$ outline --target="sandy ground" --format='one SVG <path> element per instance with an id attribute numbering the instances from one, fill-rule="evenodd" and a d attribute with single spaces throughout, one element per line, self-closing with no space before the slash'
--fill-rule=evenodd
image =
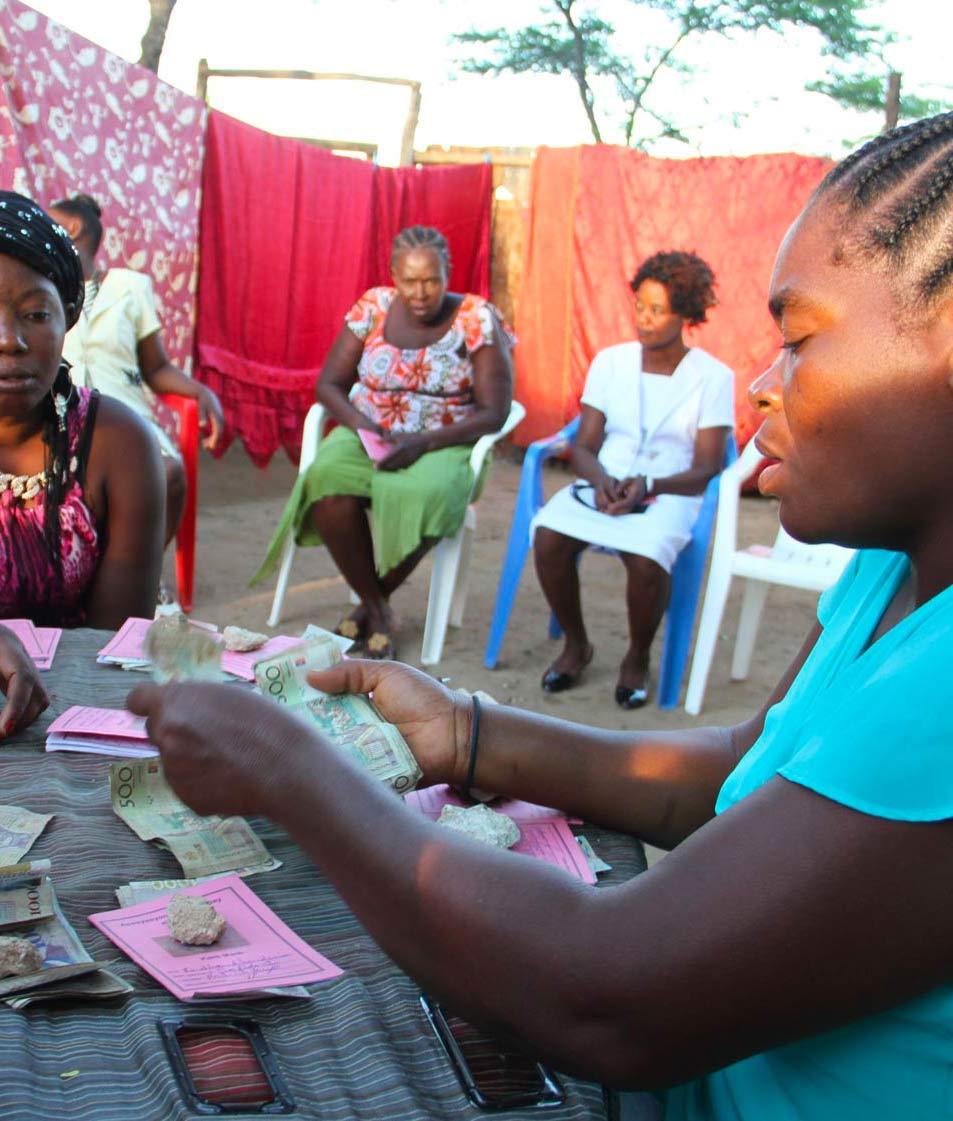
<path id="1" fill-rule="evenodd" d="M 689 717 L 682 708 L 664 711 L 651 704 L 636 712 L 621 711 L 613 701 L 618 665 L 626 645 L 622 565 L 613 557 L 588 553 L 583 562 L 583 597 L 587 624 L 597 652 L 579 687 L 553 697 L 542 692 L 538 681 L 559 647 L 547 637 L 547 611 L 528 557 L 497 670 L 486 670 L 482 659 L 521 469 L 508 452 L 498 457 L 478 508 L 478 521 L 463 629 L 449 629 L 441 664 L 429 671 L 454 687 L 485 690 L 501 702 L 608 728 L 669 728 L 736 722 L 759 707 L 794 655 L 812 623 L 816 595 L 774 587 L 768 597 L 749 680 L 730 682 L 729 666 L 738 613 L 739 589 L 736 582 L 728 604 L 701 717 Z M 258 565 L 293 480 L 294 468 L 280 452 L 264 472 L 254 467 L 237 444 L 218 462 L 203 454 L 200 471 L 195 616 L 222 625 L 236 623 L 265 631 L 275 581 L 250 589 L 247 581 Z M 348 608 L 347 590 L 324 548 L 299 549 L 281 623 L 275 633 L 297 634 L 309 622 L 332 628 Z M 418 666 L 430 571 L 427 559 L 393 600 L 401 622 L 397 649 L 402 660 Z M 743 544 L 772 541 L 777 527 L 774 503 L 758 497 L 743 498 L 740 522 Z M 565 467 L 558 463 L 547 466 L 545 480 L 547 495 L 571 479 Z M 174 586 L 172 552 L 166 557 L 166 580 Z M 661 636 L 653 653 L 653 668 L 658 660 Z"/>

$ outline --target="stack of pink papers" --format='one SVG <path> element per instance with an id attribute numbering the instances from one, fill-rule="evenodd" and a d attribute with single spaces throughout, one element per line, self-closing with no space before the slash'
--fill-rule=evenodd
<path id="1" fill-rule="evenodd" d="M 214 997 L 265 995 L 263 991 L 333 979 L 344 972 L 293 933 L 236 874 L 183 888 L 183 894 L 203 896 L 226 920 L 228 925 L 218 941 L 210 946 L 190 946 L 175 941 L 167 929 L 166 911 L 169 895 L 127 908 L 90 915 L 90 921 L 142 968 L 182 1001 Z"/>
<path id="2" fill-rule="evenodd" d="M 150 664 L 144 649 L 146 632 L 155 620 L 134 617 L 130 617 L 113 637 L 98 653 L 97 661 L 102 664 L 112 664 L 132 668 L 147 669 Z M 258 661 L 301 644 L 302 638 L 280 635 L 270 639 L 261 647 L 251 652 L 239 653 L 223 650 L 221 662 L 223 671 L 246 681 L 254 682 L 254 666 Z M 214 633 L 216 629 L 213 625 L 190 621 L 190 625 L 204 628 Z"/>
<path id="3" fill-rule="evenodd" d="M 570 827 L 570 820 L 560 811 L 515 799 L 504 799 L 492 804 L 490 808 L 507 816 L 516 822 L 521 832 L 521 839 L 512 847 L 512 851 L 539 858 L 567 871 L 588 883 L 596 883 L 596 877 Z M 463 806 L 467 804 L 448 786 L 442 784 L 405 794 L 405 803 L 436 821 L 445 805 Z"/>
<path id="4" fill-rule="evenodd" d="M 42 670 L 49 670 L 62 634 L 62 628 L 36 628 L 30 619 L 1 619 L 2 624 L 15 633 L 38 668 Z"/>
<path id="5" fill-rule="evenodd" d="M 127 711 L 83 706 L 71 706 L 48 727 L 46 751 L 78 751 L 126 757 L 143 757 L 158 755 L 157 749 L 149 742 L 145 726 L 145 718 L 133 715 Z"/>

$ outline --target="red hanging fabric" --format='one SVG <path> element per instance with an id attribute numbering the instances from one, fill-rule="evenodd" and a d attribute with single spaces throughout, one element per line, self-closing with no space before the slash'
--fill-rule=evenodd
<path id="1" fill-rule="evenodd" d="M 487 163 L 470 166 L 407 168 L 379 168 L 375 180 L 375 214 L 367 286 L 385 283 L 390 271 L 391 241 L 400 230 L 413 225 L 434 226 L 447 238 L 451 248 L 451 267 L 449 286 L 452 291 L 489 297 L 489 271 L 492 195 L 492 166 Z"/>
<path id="2" fill-rule="evenodd" d="M 712 266 L 717 278 L 718 306 L 709 312 L 708 323 L 688 333 L 689 343 L 702 347 L 729 365 L 736 373 L 736 429 L 740 444 L 746 442 L 758 424 L 746 401 L 746 387 L 773 359 L 779 339 L 766 308 L 772 263 L 783 235 L 831 164 L 828 160 L 787 154 L 750 157 L 664 160 L 612 146 L 588 146 L 574 149 L 540 149 L 533 167 L 523 283 L 517 311 L 516 394 L 529 413 L 514 435 L 521 445 L 552 433 L 576 415 L 589 364 L 598 350 L 635 337 L 634 301 L 628 283 L 641 260 L 659 250 L 682 249 L 696 252 Z"/>
<path id="3" fill-rule="evenodd" d="M 304 415 L 312 402 L 319 366 L 367 273 L 367 238 L 373 198 L 373 167 L 362 161 L 338 158 L 314 146 L 272 135 L 212 110 L 209 114 L 201 212 L 196 377 L 214 390 L 223 403 L 231 435 L 241 438 L 253 462 L 263 467 L 279 446 L 296 457 Z"/>
<path id="4" fill-rule="evenodd" d="M 359 160 L 336 156 L 295 139 L 279 138 L 214 111 L 209 114 L 201 214 L 196 376 L 220 395 L 232 435 L 241 438 L 253 462 L 263 467 L 280 446 L 296 461 L 304 417 L 312 402 L 319 369 L 349 307 L 365 288 L 388 282 L 391 239 L 404 225 L 435 225 L 449 238 L 453 265 L 451 286 L 481 294 L 488 293 L 491 187 L 490 167 L 383 169 Z"/>

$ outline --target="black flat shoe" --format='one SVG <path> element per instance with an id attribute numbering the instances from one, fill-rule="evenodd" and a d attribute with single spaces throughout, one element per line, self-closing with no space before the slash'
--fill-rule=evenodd
<path id="1" fill-rule="evenodd" d="M 548 693 L 558 693 L 572 688 L 579 683 L 583 673 L 592 660 L 594 653 L 594 647 L 590 645 L 588 655 L 583 664 L 577 672 L 573 673 L 548 669 L 544 674 L 541 681 L 541 688 Z"/>
<path id="2" fill-rule="evenodd" d="M 616 702 L 622 709 L 631 710 L 641 708 L 647 703 L 649 695 L 648 688 L 632 688 L 622 685 L 617 685 L 614 696 Z"/>

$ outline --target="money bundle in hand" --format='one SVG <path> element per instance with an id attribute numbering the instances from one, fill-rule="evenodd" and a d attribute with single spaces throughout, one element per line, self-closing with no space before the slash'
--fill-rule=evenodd
<path id="1" fill-rule="evenodd" d="M 331 695 L 316 689 L 305 680 L 309 671 L 327 669 L 343 659 L 338 645 L 330 634 L 313 637 L 301 645 L 260 661 L 255 666 L 256 681 L 263 694 L 288 707 L 313 724 L 327 737 L 378 778 L 402 794 L 414 789 L 422 777 L 422 773 L 409 747 L 396 726 L 384 721 L 367 696 L 353 694 Z"/>

